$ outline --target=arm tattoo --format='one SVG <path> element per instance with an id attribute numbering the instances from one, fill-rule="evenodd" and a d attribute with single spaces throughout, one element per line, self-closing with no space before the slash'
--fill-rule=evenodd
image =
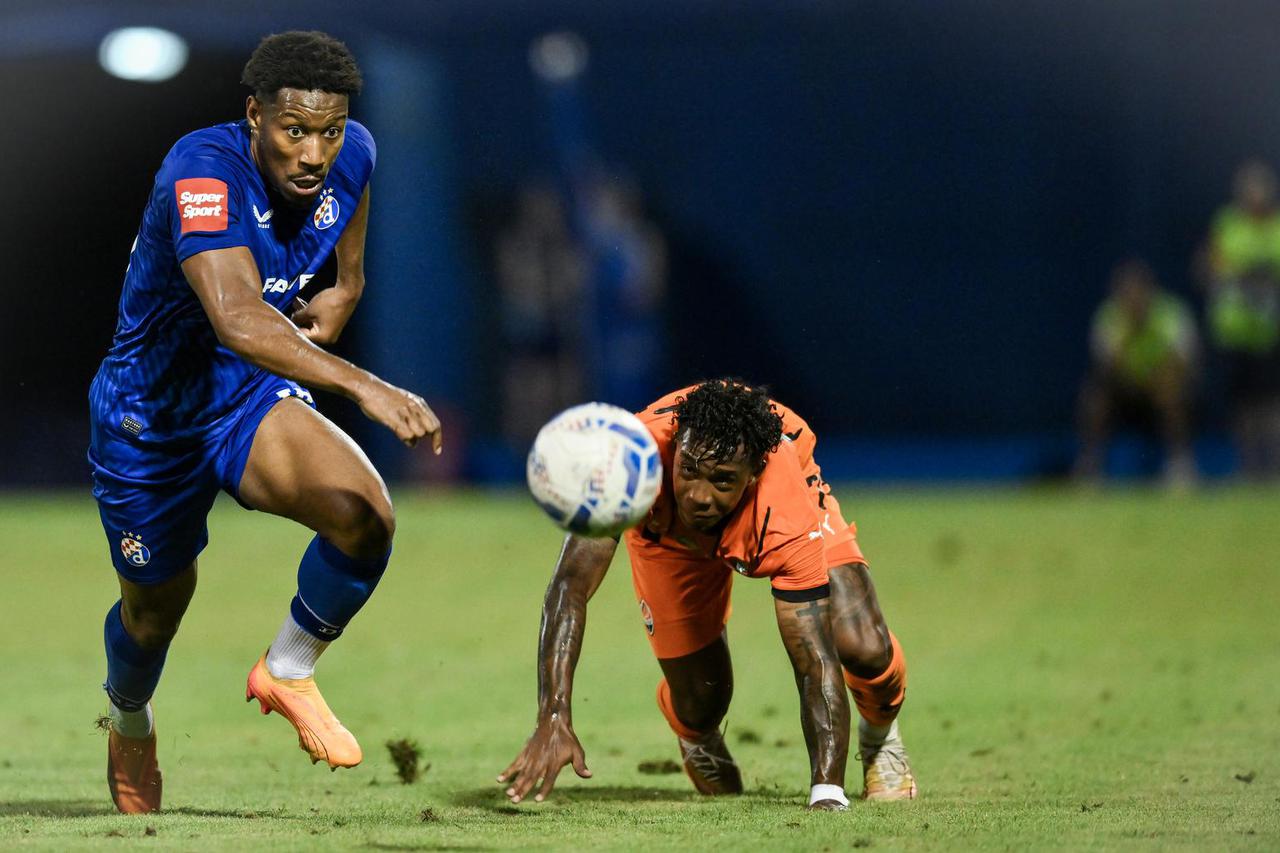
<path id="1" fill-rule="evenodd" d="M 818 599 L 801 606 L 775 599 L 775 604 L 780 632 L 793 665 L 801 702 L 801 721 L 810 757 L 812 783 L 843 784 L 850 732 L 850 712 L 840 663 L 834 647 L 829 599 Z"/>

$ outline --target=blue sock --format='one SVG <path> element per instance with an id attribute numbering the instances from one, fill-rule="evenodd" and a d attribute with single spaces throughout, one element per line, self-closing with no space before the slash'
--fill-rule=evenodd
<path id="1" fill-rule="evenodd" d="M 144 708 L 154 693 L 162 672 L 169 645 L 156 649 L 147 649 L 140 646 L 126 631 L 121 616 L 122 603 L 118 600 L 108 612 L 104 626 L 104 638 L 109 672 L 104 687 L 112 703 L 122 711 L 138 711 Z"/>
<path id="2" fill-rule="evenodd" d="M 301 561 L 298 572 L 298 592 L 291 604 L 291 615 L 302 629 L 321 640 L 333 640 L 340 636 L 346 626 L 368 600 L 386 569 L 391 551 L 379 558 L 363 559 L 347 556 L 331 543 L 317 535 L 310 544 Z"/>

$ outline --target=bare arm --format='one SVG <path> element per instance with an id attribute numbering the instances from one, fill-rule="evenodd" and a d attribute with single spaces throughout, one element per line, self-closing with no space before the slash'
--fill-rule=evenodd
<path id="1" fill-rule="evenodd" d="M 775 609 L 781 637 L 793 664 L 801 705 L 801 720 L 811 765 L 811 785 L 828 784 L 843 787 L 850 732 L 850 713 L 841 666 L 835 647 L 831 625 L 829 597 L 813 601 L 796 603 L 775 599 Z"/>
<path id="2" fill-rule="evenodd" d="M 585 754 L 573 731 L 571 699 L 574 673 L 583 641 L 587 604 L 604 578 L 618 544 L 613 539 L 593 539 L 570 535 L 566 539 L 544 599 L 538 651 L 538 712 L 535 730 L 516 759 L 497 779 L 510 785 L 505 792 L 516 803 L 542 780 L 542 786 L 534 800 L 541 801 L 550 793 L 558 774 L 565 764 L 572 763 L 576 772 L 585 778 L 591 775 L 585 764 Z"/>
<path id="3" fill-rule="evenodd" d="M 358 207 L 339 238 L 335 247 L 337 273 L 335 286 L 316 293 L 311 302 L 292 314 L 291 318 L 307 338 L 316 343 L 329 344 L 336 342 L 353 312 L 363 293 L 365 282 L 363 263 L 369 213 L 370 195 L 367 186 Z"/>
<path id="4" fill-rule="evenodd" d="M 430 434 L 435 451 L 439 453 L 441 437 L 439 420 L 421 398 L 387 383 L 372 374 L 323 350 L 292 322 L 262 299 L 259 273 L 249 248 L 239 246 L 196 253 L 182 263 L 183 272 L 201 303 L 220 342 L 248 362 L 276 374 L 316 388 L 344 395 L 358 403 L 366 415 L 391 429 L 404 442 L 411 445 Z"/>

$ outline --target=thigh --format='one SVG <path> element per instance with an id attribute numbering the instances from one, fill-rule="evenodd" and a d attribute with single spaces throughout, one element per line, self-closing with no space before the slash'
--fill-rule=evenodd
<path id="1" fill-rule="evenodd" d="M 634 546 L 629 541 L 628 548 L 636 597 L 652 649 L 659 659 L 681 658 L 702 649 L 715 641 L 722 635 L 728 618 L 733 572 L 720 562 L 678 552 L 663 546 Z"/>
<path id="2" fill-rule="evenodd" d="M 159 584 L 180 573 L 190 566 L 208 543 L 207 515 L 218 493 L 216 480 L 199 472 L 182 482 L 150 484 L 120 481 L 97 469 L 94 474 L 94 492 L 113 567 L 122 579 L 140 587 Z"/>
<path id="3" fill-rule="evenodd" d="M 831 613 L 833 633 L 841 660 L 854 674 L 869 677 L 879 673 L 889 664 L 892 654 L 889 634 L 868 569 L 864 563 L 855 563 L 830 568 L 829 573 L 831 588 Z"/>
<path id="4" fill-rule="evenodd" d="M 288 397 L 273 405 L 257 425 L 239 481 L 234 485 L 238 499 L 248 507 L 295 520 L 315 530 L 322 531 L 355 504 L 373 507 L 377 512 L 390 514 L 390 500 L 385 485 L 364 453 L 349 436 L 300 399 Z"/>

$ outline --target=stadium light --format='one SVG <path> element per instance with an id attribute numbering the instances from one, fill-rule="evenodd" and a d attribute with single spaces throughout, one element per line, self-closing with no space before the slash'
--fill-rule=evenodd
<path id="1" fill-rule="evenodd" d="M 544 80 L 553 83 L 566 82 L 580 75 L 587 65 L 589 51 L 586 42 L 576 34 L 571 32 L 554 32 L 536 38 L 529 47 L 529 61 L 536 74 Z"/>
<path id="2" fill-rule="evenodd" d="M 173 77 L 185 66 L 189 51 L 186 43 L 180 36 L 166 30 L 152 27 L 129 27 L 115 30 L 107 34 L 101 42 L 98 53 L 100 63 L 107 72 L 122 79 L 145 82 L 160 82 Z"/>

